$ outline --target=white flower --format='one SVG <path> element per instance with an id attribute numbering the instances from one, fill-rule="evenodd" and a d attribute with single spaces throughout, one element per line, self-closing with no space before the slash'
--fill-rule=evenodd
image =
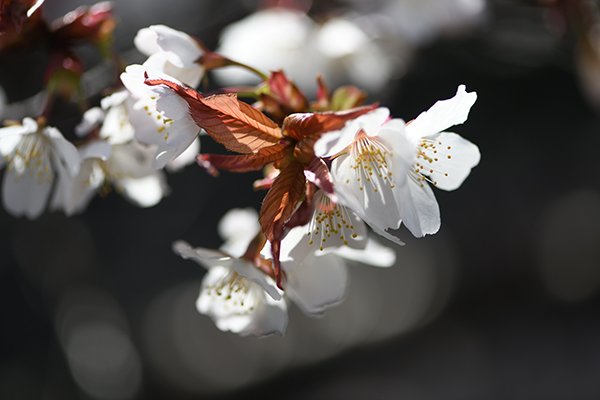
<path id="1" fill-rule="evenodd" d="M 54 182 L 55 172 L 60 178 L 77 175 L 80 165 L 80 160 L 76 147 L 67 141 L 57 129 L 52 127 L 39 127 L 36 121 L 30 118 L 25 118 L 22 125 L 18 125 L 0 128 L 0 169 L 6 164 L 6 170 L 4 175 L 2 196 L 4 205 L 7 211 L 16 216 L 24 215 L 31 219 L 38 217 L 45 207 Z"/>
<path id="2" fill-rule="evenodd" d="M 141 207 L 150 207 L 156 205 L 168 192 L 164 173 L 153 168 L 154 149 L 132 141 L 129 135 L 128 120 L 120 120 L 117 116 L 126 116 L 120 112 L 125 106 L 120 100 L 113 104 L 117 96 L 127 92 L 119 92 L 102 100 L 103 106 L 109 107 L 106 115 L 101 108 L 93 108 L 84 113 L 82 122 L 75 128 L 78 136 L 86 136 L 96 129 L 99 133 L 100 139 L 93 139 L 79 148 L 81 167 L 77 176 L 63 176 L 57 185 L 62 189 L 55 193 L 52 203 L 53 209 L 62 209 L 68 216 L 82 211 L 98 191 L 105 191 L 112 187 L 133 203 Z M 111 101 L 109 106 L 105 100 Z"/>
<path id="3" fill-rule="evenodd" d="M 95 141 L 79 148 L 79 153 L 81 160 L 81 165 L 77 175 L 71 176 L 63 174 L 59 179 L 57 185 L 58 190 L 54 193 L 51 204 L 53 210 L 63 210 L 67 215 L 71 215 L 81 212 L 91 200 L 97 191 L 105 183 L 105 173 L 102 162 L 104 162 L 110 157 L 111 151 L 111 147 L 108 143 L 101 141 Z"/>
<path id="4" fill-rule="evenodd" d="M 455 190 L 468 175 L 472 167 L 478 164 L 480 156 L 478 147 L 453 132 L 440 132 L 451 126 L 463 123 L 476 99 L 476 93 L 467 93 L 464 86 L 460 86 L 455 97 L 437 103 L 406 126 L 402 120 L 389 118 L 389 109 L 381 108 L 347 123 L 343 129 L 325 134 L 315 145 L 316 155 L 324 157 L 340 155 L 333 160 L 331 170 L 336 192 L 343 203 L 358 213 L 376 232 L 397 243 L 401 243 L 397 236 L 401 222 L 417 237 L 437 232 L 440 225 L 439 206 L 427 181 L 444 190 Z"/>
<path id="5" fill-rule="evenodd" d="M 282 241 L 280 256 L 282 267 L 286 277 L 285 286 L 285 295 L 299 307 L 308 316 L 321 316 L 326 309 L 343 302 L 348 281 L 348 274 L 346 264 L 347 260 L 360 262 L 364 264 L 380 267 L 389 267 L 395 263 L 395 252 L 391 249 L 381 245 L 372 239 L 368 238 L 364 224 L 348 209 L 348 215 L 354 225 L 361 226 L 360 233 L 349 243 L 345 240 L 334 240 L 335 234 L 330 236 L 331 242 L 321 243 L 318 247 L 314 246 L 314 239 L 311 235 L 311 225 L 301 226 L 291 229 Z M 271 251 L 267 245 L 262 253 L 266 255 Z M 344 210 L 343 206 L 338 205 L 336 210 Z M 323 212 L 316 209 L 315 216 Z M 337 229 L 341 230 L 341 224 L 337 224 Z"/>
<path id="6" fill-rule="evenodd" d="M 195 40 L 187 34 L 163 25 L 154 25 L 139 30 L 134 40 L 134 43 L 138 50 L 149 57 L 144 64 L 146 67 L 163 72 L 188 85 L 194 87 L 198 85 L 204 72 L 203 67 L 197 63 L 198 59 L 202 56 L 203 51 Z"/>
<path id="7" fill-rule="evenodd" d="M 199 312 L 211 316 L 220 329 L 242 334 L 262 335 L 275 332 L 283 333 L 287 323 L 286 300 L 292 301 L 308 316 L 320 316 L 328 308 L 343 301 L 348 279 L 345 260 L 354 260 L 381 267 L 391 266 L 395 261 L 395 252 L 367 238 L 362 249 L 354 249 L 344 245 L 338 248 L 330 247 L 322 251 L 307 245 L 307 226 L 297 227 L 291 230 L 282 241 L 280 258 L 285 276 L 285 292 L 280 292 L 272 278 L 244 258 L 234 258 L 244 254 L 247 246 L 260 230 L 257 212 L 252 209 L 235 209 L 229 211 L 222 219 L 219 225 L 219 232 L 226 241 L 219 252 L 200 248 L 193 249 L 184 242 L 176 242 L 173 250 L 184 258 L 192 258 L 210 269 L 203 281 L 201 292 L 196 304 Z M 260 253 L 266 258 L 270 258 L 270 247 L 268 242 Z"/>
<path id="8" fill-rule="evenodd" d="M 395 68 L 390 54 L 386 54 L 377 41 L 370 37 L 355 23 L 349 19 L 337 17 L 329 20 L 319 27 L 316 33 L 316 44 L 319 51 L 325 58 L 328 68 L 325 72 L 330 71 L 332 76 L 326 76 L 328 82 L 337 85 L 343 83 L 352 82 L 365 89 L 371 91 L 380 90 L 389 80 Z M 348 78 L 340 80 L 337 76 L 345 76 Z"/>
<path id="9" fill-rule="evenodd" d="M 320 73 L 329 78 L 332 74 L 328 72 L 325 58 L 318 50 L 315 45 L 316 24 L 305 13 L 281 8 L 272 8 L 259 11 L 226 27 L 222 32 L 219 46 L 216 51 L 221 54 L 232 59 L 260 69 L 266 71 L 272 71 L 282 69 L 303 89 L 314 89 L 316 76 Z M 230 85 L 238 85 L 258 82 L 257 78 L 248 72 L 239 68 L 228 68 L 215 71 L 216 78 Z"/>
<path id="10" fill-rule="evenodd" d="M 95 141 L 81 148 L 82 167 L 78 175 L 70 180 L 68 194 L 68 200 L 61 206 L 68 215 L 82 211 L 92 198 L 93 194 L 99 190 L 114 187 L 116 191 L 134 204 L 141 207 L 151 207 L 157 204 L 169 191 L 163 171 L 156 171 L 152 166 L 153 150 L 140 145 L 136 142 L 111 146 L 101 141 Z"/>
<path id="11" fill-rule="evenodd" d="M 260 230 L 260 226 L 258 222 L 258 215 L 255 209 L 249 208 L 236 208 L 228 211 L 220 220 L 218 226 L 218 233 L 225 242 L 221 245 L 220 250 L 228 254 L 238 257 L 242 256 L 250 243 Z"/>
<path id="12" fill-rule="evenodd" d="M 211 317 L 220 330 L 233 332 L 244 336 L 248 335 L 263 336 L 276 333 L 284 334 L 287 324 L 287 306 L 273 280 L 246 260 L 231 257 L 217 251 L 200 248 L 191 248 L 187 243 L 180 241 L 174 244 L 174 251 L 185 259 L 192 259 L 205 267 L 208 271 L 203 280 L 199 296 L 196 305 L 198 311 Z"/>
<path id="13" fill-rule="evenodd" d="M 187 150 L 197 138 L 200 130 L 189 115 L 187 102 L 170 89 L 163 85 L 149 87 L 144 83 L 146 72 L 152 79 L 161 78 L 181 84 L 173 78 L 141 65 L 129 65 L 121 76 L 121 80 L 132 96 L 135 101 L 129 114 L 129 120 L 134 128 L 136 139 L 143 143 L 153 145 L 157 148 L 153 166 L 157 169 L 165 167 L 168 162 L 174 160 Z"/>

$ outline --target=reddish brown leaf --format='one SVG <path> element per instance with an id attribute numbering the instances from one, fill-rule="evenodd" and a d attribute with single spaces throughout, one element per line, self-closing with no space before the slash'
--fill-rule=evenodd
<path id="1" fill-rule="evenodd" d="M 375 109 L 378 104 L 374 104 L 343 111 L 338 111 L 307 113 L 298 113 L 290 115 L 284 120 L 283 129 L 284 135 L 293 138 L 297 140 L 301 140 L 306 137 L 317 135 L 334 130 L 341 129 L 347 121 L 354 119 Z"/>
<path id="2" fill-rule="evenodd" d="M 313 215 L 314 211 L 314 206 L 313 199 L 315 194 L 318 189 L 315 185 L 309 182 L 306 185 L 305 191 L 306 195 L 304 200 L 290 218 L 285 224 L 285 228 L 287 232 L 292 229 L 296 227 L 305 225 L 309 223 Z"/>
<path id="3" fill-rule="evenodd" d="M 288 220 L 296 208 L 298 202 L 302 199 L 304 192 L 305 178 L 303 172 L 303 166 L 297 162 L 291 162 L 285 167 L 274 181 L 272 187 L 264 198 L 260 213 L 260 224 L 264 233 L 266 238 L 271 242 L 275 240 L 280 240 L 283 236 L 284 223 Z"/>
<path id="4" fill-rule="evenodd" d="M 308 109 L 308 102 L 305 96 L 297 87 L 282 71 L 273 71 L 267 82 L 267 86 L 269 90 L 269 94 L 278 99 L 282 106 L 292 112 L 296 112 Z"/>
<path id="5" fill-rule="evenodd" d="M 278 144 L 260 149 L 256 154 L 233 155 L 203 154 L 198 155 L 197 159 L 200 165 L 205 167 L 209 165 L 213 168 L 227 170 L 233 172 L 242 172 L 255 171 L 261 169 L 267 164 L 283 158 L 289 152 L 285 151 L 290 147 L 290 142 L 283 142 Z"/>
<path id="6" fill-rule="evenodd" d="M 202 128 L 216 141 L 222 144 L 229 150 L 244 154 L 255 153 L 261 149 L 278 143 L 282 137 L 280 128 L 265 115 L 253 107 L 237 99 L 236 94 L 222 94 L 205 97 L 193 89 L 181 86 L 173 82 L 161 79 L 151 80 L 147 79 L 145 83 L 152 86 L 159 85 L 164 85 L 172 89 L 188 103 L 191 115 L 196 124 Z"/>
<path id="7" fill-rule="evenodd" d="M 326 193 L 330 195 L 334 195 L 334 186 L 332 181 L 331 174 L 329 169 L 323 160 L 319 158 L 314 158 L 305 169 L 304 173 L 307 180 L 315 185 Z"/>
<path id="8" fill-rule="evenodd" d="M 323 77 L 320 74 L 317 78 L 317 88 L 316 101 L 312 105 L 313 109 L 320 110 L 327 110 L 329 107 L 329 90 L 324 81 Z"/>

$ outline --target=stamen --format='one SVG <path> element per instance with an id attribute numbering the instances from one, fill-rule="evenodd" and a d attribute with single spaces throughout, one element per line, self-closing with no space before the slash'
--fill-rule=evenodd
<path id="1" fill-rule="evenodd" d="M 355 178 L 361 191 L 365 189 L 366 185 L 375 192 L 380 191 L 386 186 L 392 189 L 396 186 L 393 181 L 393 174 L 390 169 L 391 165 L 388 161 L 391 157 L 391 154 L 387 147 L 374 138 L 359 134 L 359 138 L 354 144 L 351 151 L 351 157 L 353 157 L 354 163 L 351 167 L 355 170 Z M 347 179 L 346 183 L 350 183 Z"/>
<path id="2" fill-rule="evenodd" d="M 16 170 L 18 177 L 27 174 L 35 177 L 38 183 L 48 183 L 52 182 L 54 175 L 51 163 L 49 151 L 49 145 L 45 142 L 45 138 L 37 133 L 26 135 L 22 138 L 12 154 L 6 156 L 7 166 L 7 170 Z"/>
<path id="3" fill-rule="evenodd" d="M 257 301 L 256 297 L 256 293 L 250 283 L 245 277 L 234 271 L 232 271 L 219 280 L 214 285 L 206 287 L 207 293 L 216 299 L 213 300 L 222 302 L 222 306 L 229 312 L 233 312 L 239 314 L 250 314 L 254 309 Z"/>
<path id="4" fill-rule="evenodd" d="M 436 173 L 448 178 L 448 172 L 439 169 L 437 166 L 439 159 L 444 157 L 449 160 L 453 158 L 451 152 L 453 146 L 446 146 L 440 141 L 436 141 L 426 138 L 422 138 L 417 148 L 417 160 L 410 174 L 411 178 L 421 186 L 423 186 L 423 182 L 426 181 L 436 186 L 437 182 L 434 177 Z"/>
<path id="5" fill-rule="evenodd" d="M 345 207 L 340 206 L 333 202 L 325 195 L 321 194 L 321 198 L 315 199 L 316 207 L 308 227 L 308 242 L 310 246 L 317 242 L 320 251 L 323 251 L 328 239 L 339 239 L 343 245 L 349 245 L 348 238 L 354 239 L 358 237 L 349 212 Z"/>

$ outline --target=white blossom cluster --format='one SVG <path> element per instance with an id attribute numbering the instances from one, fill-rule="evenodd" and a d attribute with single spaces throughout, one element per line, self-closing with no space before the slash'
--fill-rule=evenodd
<path id="1" fill-rule="evenodd" d="M 76 146 L 65 139 L 59 130 L 29 118 L 0 129 L 0 168 L 5 167 L 2 192 L 2 199 L 5 209 L 14 216 L 25 216 L 31 219 L 36 218 L 47 208 L 64 211 L 68 215 L 81 212 L 96 193 L 113 188 L 139 207 L 149 207 L 158 203 L 168 192 L 163 167 L 176 170 L 193 161 L 199 150 L 198 136 L 200 129 L 189 120 L 157 109 L 157 100 L 143 81 L 144 70 L 178 80 L 190 85 L 197 85 L 203 73 L 202 67 L 194 62 L 202 52 L 190 35 L 159 25 L 139 30 L 134 42 L 139 51 L 149 57 L 142 66 L 130 66 L 121 77 L 125 88 L 102 99 L 100 107 L 94 107 L 84 113 L 83 119 L 74 132 L 80 143 Z M 184 102 L 176 97 L 162 96 L 160 102 Z"/>
<path id="2" fill-rule="evenodd" d="M 350 259 L 381 267 L 393 265 L 396 253 L 368 237 L 365 222 L 378 234 L 398 244 L 403 244 L 399 238 L 401 223 L 416 237 L 437 233 L 440 226 L 440 210 L 430 185 L 448 191 L 457 189 L 481 159 L 477 146 L 455 133 L 446 131 L 449 127 L 464 123 L 477 95 L 460 86 L 454 98 L 439 101 L 408 124 L 399 119 L 391 119 L 388 108 L 379 108 L 345 124 L 343 129 L 326 133 L 315 145 L 315 154 L 331 162 L 331 173 L 335 191 L 334 197 L 318 191 L 314 214 L 307 225 L 291 229 L 282 242 L 281 261 L 288 280 L 284 293 L 270 277 L 262 273 L 249 261 L 238 257 L 259 228 L 254 217 L 246 215 L 229 215 L 222 221 L 225 243 L 221 252 L 200 248 L 194 249 L 184 242 L 177 242 L 173 249 L 183 257 L 195 260 L 208 269 L 197 303 L 198 311 L 213 318 L 218 328 L 244 335 L 264 335 L 284 332 L 287 322 L 287 302 L 292 301 L 308 315 L 320 315 L 325 309 L 342 301 L 347 283 L 345 260 Z M 240 231 L 241 226 L 250 227 L 247 235 Z M 269 255 L 268 242 L 262 254 Z"/>
<path id="3" fill-rule="evenodd" d="M 404 225 L 416 238 L 436 233 L 440 226 L 440 210 L 430 185 L 443 190 L 453 190 L 459 187 L 480 159 L 478 147 L 447 128 L 464 123 L 477 96 L 460 85 L 454 98 L 440 101 L 408 123 L 392 117 L 388 108 L 376 108 L 346 122 L 340 129 L 324 132 L 314 144 L 314 158 L 325 165 L 333 191 L 319 190 L 314 194 L 309 222 L 289 229 L 281 240 L 279 252 L 271 252 L 273 244 L 265 240 L 250 258 L 245 252 L 261 230 L 255 212 L 237 210 L 228 214 L 220 225 L 225 243 L 220 250 L 194 248 L 181 241 L 174 243 L 174 251 L 184 258 L 195 260 L 207 269 L 196 305 L 199 312 L 212 318 L 219 329 L 245 335 L 265 335 L 285 332 L 288 302 L 293 302 L 308 315 L 316 316 L 343 300 L 348 281 L 345 261 L 352 260 L 379 267 L 389 267 L 395 263 L 395 252 L 369 237 L 367 225 L 375 232 L 395 243 L 402 244 L 400 227 Z M 0 167 L 4 167 L 3 200 L 6 209 L 13 214 L 36 218 L 48 206 L 71 214 L 81 211 L 95 194 L 110 185 L 139 206 L 155 205 L 167 192 L 163 168 L 177 168 L 194 159 L 199 151 L 198 136 L 201 130 L 188 103 L 174 87 L 186 91 L 200 82 L 205 70 L 198 61 L 204 52 L 191 36 L 164 26 L 157 25 L 140 30 L 134 41 L 137 48 L 149 58 L 141 65 L 129 65 L 120 77 L 125 88 L 102 99 L 101 106 L 88 110 L 75 132 L 82 142 L 76 148 L 58 130 L 26 117 L 22 123 L 0 129 Z M 284 277 L 282 285 L 269 271 L 277 253 Z M 305 168 L 306 180 L 316 182 L 323 177 L 310 176 L 312 172 Z M 148 84 L 148 79 L 171 84 Z"/>

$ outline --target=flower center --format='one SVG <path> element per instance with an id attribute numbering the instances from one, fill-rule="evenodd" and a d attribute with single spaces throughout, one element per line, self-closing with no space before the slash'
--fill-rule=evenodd
<path id="1" fill-rule="evenodd" d="M 324 195 L 315 203 L 317 204 L 309 225 L 308 234 L 309 245 L 313 245 L 317 241 L 319 246 L 319 250 L 323 252 L 328 240 L 335 239 L 339 239 L 344 245 L 348 245 L 349 238 L 357 238 L 357 234 L 354 230 L 355 228 L 352 223 L 348 210 L 344 207 L 336 204 L 329 199 L 329 197 Z"/>
<path id="2" fill-rule="evenodd" d="M 375 192 L 377 192 L 387 185 L 392 190 L 395 186 L 392 179 L 393 175 L 390 169 L 391 152 L 387 148 L 387 147 L 375 138 L 371 138 L 361 132 L 358 136 L 357 140 L 352 147 L 351 154 L 355 163 L 350 166 L 355 172 L 355 178 L 361 192 L 366 187 L 371 189 Z M 347 179 L 346 184 L 351 183 Z"/>
<path id="3" fill-rule="evenodd" d="M 36 178 L 39 183 L 47 183 L 52 181 L 53 175 L 49 154 L 49 150 L 44 139 L 37 134 L 30 134 L 23 136 L 13 153 L 7 157 L 9 171 L 15 169 L 17 175 L 21 175 L 28 173 Z"/>
<path id="4" fill-rule="evenodd" d="M 169 137 L 169 133 L 168 130 L 169 126 L 173 124 L 173 119 L 165 117 L 164 112 L 157 110 L 155 105 L 156 97 L 151 97 L 152 103 L 147 104 L 143 107 L 146 113 L 150 118 L 154 120 L 157 126 L 156 130 L 158 133 L 163 135 L 163 140 L 167 141 Z"/>
<path id="5" fill-rule="evenodd" d="M 246 314 L 253 311 L 257 302 L 256 296 L 256 292 L 249 281 L 237 272 L 232 271 L 219 280 L 213 285 L 206 287 L 207 292 L 214 300 L 222 303 L 224 308 L 229 312 L 233 312 L 239 314 Z"/>
<path id="6" fill-rule="evenodd" d="M 411 178 L 417 182 L 422 188 L 425 181 L 429 182 L 435 186 L 437 185 L 436 175 L 447 177 L 449 173 L 440 169 L 440 160 L 446 159 L 450 160 L 452 157 L 451 151 L 453 147 L 444 145 L 441 141 L 423 138 L 420 141 L 417 147 L 417 158 L 415 162 L 414 167 L 410 174 Z"/>

